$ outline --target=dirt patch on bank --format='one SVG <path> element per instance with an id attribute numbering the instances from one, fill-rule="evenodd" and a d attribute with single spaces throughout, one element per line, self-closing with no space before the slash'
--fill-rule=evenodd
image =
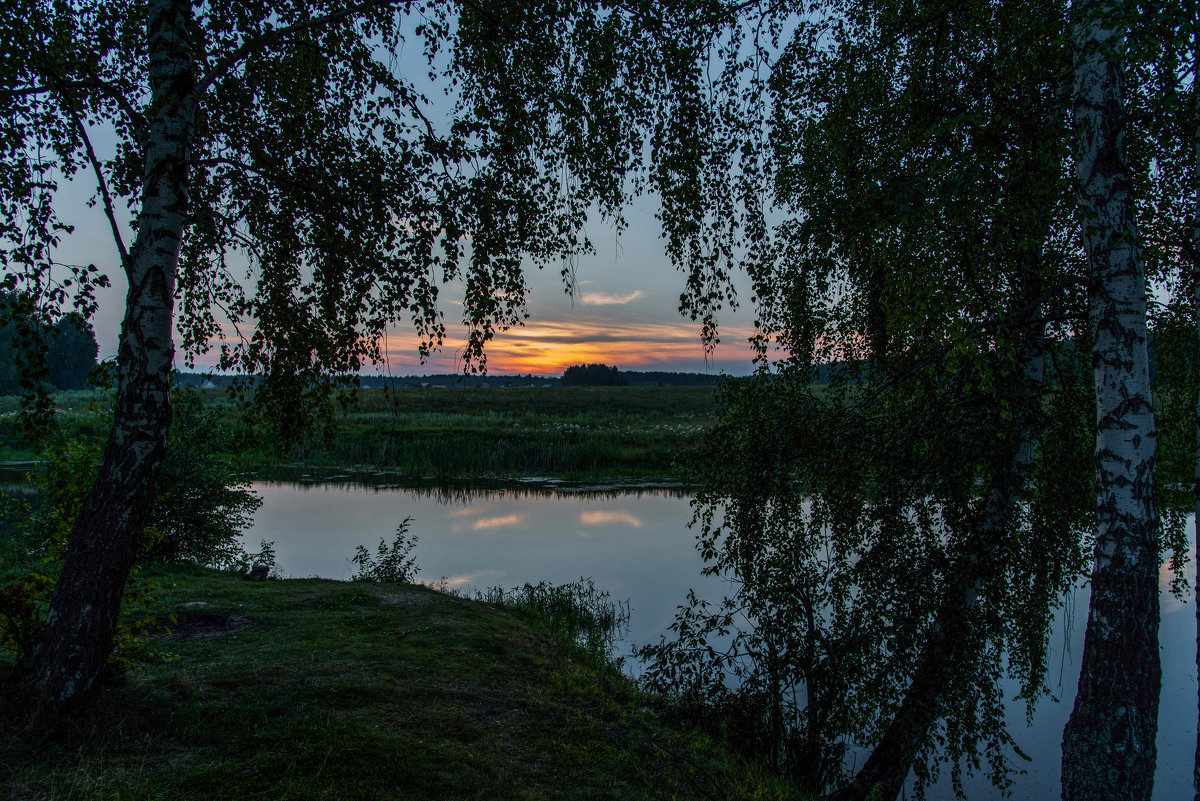
<path id="1" fill-rule="evenodd" d="M 176 623 L 168 625 L 160 638 L 189 641 L 208 641 L 226 636 L 246 626 L 249 619 L 241 614 L 212 611 L 189 610 L 176 613 Z"/>

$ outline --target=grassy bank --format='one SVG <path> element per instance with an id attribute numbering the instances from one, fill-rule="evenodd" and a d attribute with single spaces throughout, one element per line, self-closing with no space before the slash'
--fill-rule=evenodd
<path id="1" fill-rule="evenodd" d="M 329 433 L 282 453 L 248 436 L 238 441 L 248 448 L 236 455 L 241 464 L 252 469 L 280 460 L 320 466 L 385 468 L 410 477 L 457 478 L 536 476 L 583 478 L 665 476 L 672 475 L 674 454 L 695 444 L 714 414 L 713 387 L 551 387 L 527 388 L 362 390 L 354 407 L 339 415 Z M 100 397 L 90 393 L 65 393 L 55 398 L 61 429 L 70 436 L 102 429 L 101 416 L 93 409 Z M 20 443 L 15 426 L 16 397 L 0 399 L 0 460 L 29 459 L 36 454 Z M 226 424 L 236 431 L 241 425 L 239 414 L 221 391 L 206 391 L 206 400 L 224 410 Z"/>
<path id="2" fill-rule="evenodd" d="M 497 799 L 792 798 L 717 741 L 668 725 L 623 677 L 552 635 L 531 614 L 436 593 L 422 587 L 301 580 L 255 583 L 215 571 L 174 568 L 156 575 L 163 584 L 158 610 L 177 616 L 172 634 L 156 644 L 173 662 L 131 668 L 91 706 L 46 735 L 24 731 L 11 708 L 0 722 L 0 786 L 14 799 Z"/>

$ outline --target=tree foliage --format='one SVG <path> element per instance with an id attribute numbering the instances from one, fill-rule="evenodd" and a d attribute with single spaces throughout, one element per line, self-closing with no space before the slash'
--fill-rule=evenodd
<path id="1" fill-rule="evenodd" d="M 485 346 L 497 330 L 524 319 L 525 265 L 561 264 L 570 284 L 572 259 L 589 248 L 580 226 L 592 208 L 620 223 L 620 203 L 632 191 L 673 182 L 676 172 L 649 169 L 646 154 L 663 163 L 689 155 L 701 101 L 711 29 L 724 16 L 721 4 L 702 0 L 620 7 L 587 3 L 452 4 L 419 0 L 205 4 L 176 0 L 100 0 L 76 4 L 24 0 L 2 20 L 5 48 L 0 65 L 0 254 L 6 284 L 43 310 L 71 302 L 86 313 L 101 280 L 95 266 L 61 267 L 54 250 L 68 230 L 52 205 L 60 180 L 90 174 L 130 288 L 118 357 L 118 388 L 114 424 L 97 480 L 77 519 L 30 691 L 57 708 L 92 688 L 111 639 L 119 597 L 151 505 L 170 427 L 169 383 L 175 328 L 181 333 L 186 359 L 214 344 L 222 366 L 264 375 L 253 396 L 284 439 L 328 411 L 333 392 L 322 376 L 351 373 L 380 355 L 387 325 L 408 318 L 420 334 L 422 355 L 441 344 L 446 330 L 437 298 L 444 283 L 462 281 L 466 366 L 483 369 Z M 116 131 L 115 152 L 99 152 L 95 133 Z M 449 104 L 429 101 L 426 84 L 447 92 Z M 137 223 L 130 243 L 125 216 Z"/>
<path id="2" fill-rule="evenodd" d="M 1002 785 L 1012 764 L 999 688 L 1006 673 L 1019 681 L 1031 706 L 1043 690 L 1047 625 L 1062 597 L 1085 573 L 1095 496 L 1088 450 L 1095 403 L 1081 359 L 1093 347 L 1087 321 L 1089 275 L 1076 212 L 1067 93 L 1072 67 L 1066 3 L 820 3 L 812 14 L 787 26 L 739 93 L 739 109 L 759 110 L 727 128 L 726 151 L 738 154 L 739 169 L 712 178 L 724 222 L 697 229 L 737 253 L 753 282 L 765 377 L 725 394 L 723 422 L 697 459 L 704 481 L 697 511 L 701 548 L 713 571 L 734 580 L 736 592 L 721 610 L 692 605 L 676 622 L 677 641 L 650 649 L 652 681 L 696 697 L 737 698 L 718 705 L 754 719 L 765 753 L 816 791 L 838 787 L 835 798 L 894 797 L 913 768 L 920 788 L 935 778 L 939 761 L 950 760 L 954 785 L 986 756 L 988 775 Z M 839 751 L 850 742 L 872 750 L 853 782 L 841 782 Z M 830 391 L 814 394 L 803 388 L 809 374 L 837 365 Z M 748 241 L 720 240 L 736 224 Z M 777 345 L 785 360 L 768 372 Z"/>
<path id="3" fill-rule="evenodd" d="M 16 294 L 4 293 L 0 295 L 0 395 L 18 395 L 25 391 L 71 390 L 86 388 L 91 371 L 95 368 L 98 346 L 92 328 L 85 318 L 76 312 L 69 312 L 48 324 L 29 314 L 32 310 Z"/>
<path id="4" fill-rule="evenodd" d="M 626 386 L 630 383 L 628 377 L 624 376 L 617 367 L 600 364 L 581 364 L 566 368 L 562 376 L 561 381 L 564 386 Z"/>
<path id="5" fill-rule="evenodd" d="M 423 354 L 442 343 L 446 326 L 438 302 L 441 286 L 458 280 L 465 284 L 466 365 L 482 368 L 493 332 L 524 319 L 525 265 L 569 264 L 590 246 L 580 227 L 591 208 L 620 221 L 620 203 L 645 177 L 644 150 L 673 152 L 682 146 L 654 121 L 675 117 L 695 88 L 704 34 L 682 23 L 691 14 L 717 14 L 717 5 L 634 6 L 622 13 L 586 3 L 467 6 L 424 2 L 340 4 L 299 2 L 253 6 L 202 6 L 187 31 L 193 94 L 179 101 L 195 108 L 188 155 L 189 212 L 177 270 L 178 327 L 187 358 L 216 345 L 222 367 L 266 376 L 261 403 L 289 402 L 292 415 L 306 413 L 297 396 L 321 396 L 319 376 L 350 373 L 379 356 L 386 325 L 407 320 L 417 327 Z M 150 56 L 146 4 L 99 2 L 70 7 L 31 1 L 6 18 L 6 40 L 21 44 L 5 54 L 6 219 L 4 256 L 8 282 L 31 289 L 43 307 L 66 301 L 72 289 L 82 304 L 100 279 L 83 271 L 59 282 L 52 249 L 67 229 L 57 218 L 51 196 L 62 180 L 96 172 L 96 201 L 114 216 L 114 233 L 126 257 L 124 215 L 138 211 L 151 115 L 146 92 Z M 117 151 L 108 157 L 93 146 L 96 133 L 108 125 L 118 132 Z M 429 81 L 444 85 L 451 101 L 430 100 Z"/>

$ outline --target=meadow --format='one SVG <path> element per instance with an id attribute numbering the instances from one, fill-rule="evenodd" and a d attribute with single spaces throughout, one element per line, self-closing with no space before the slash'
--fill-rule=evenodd
<path id="1" fill-rule="evenodd" d="M 676 476 L 675 455 L 696 444 L 715 413 L 712 387 L 524 387 L 504 388 L 361 390 L 352 405 L 336 415 L 330 427 L 283 451 L 249 428 L 237 406 L 220 390 L 202 390 L 206 402 L 223 409 L 222 419 L 237 435 L 238 452 L 233 454 L 241 468 L 253 470 L 277 464 L 386 469 L 408 477 L 431 479 L 540 476 L 585 479 Z M 57 427 L 65 436 L 100 435 L 106 428 L 106 395 L 94 392 L 69 392 L 56 394 Z M 35 460 L 38 450 L 21 437 L 17 423 L 18 398 L 0 397 L 0 461 Z"/>

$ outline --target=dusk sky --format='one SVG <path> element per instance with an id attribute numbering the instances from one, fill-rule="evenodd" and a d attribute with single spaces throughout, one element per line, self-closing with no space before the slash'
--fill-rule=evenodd
<path id="1" fill-rule="evenodd" d="M 753 314 L 744 307 L 732 313 L 727 307 L 720 316 L 720 345 L 707 361 L 700 337 L 700 325 L 679 315 L 678 301 L 685 279 L 665 257 L 653 198 L 642 198 L 625 211 L 630 226 L 618 236 L 613 227 L 596 220 L 586 229 L 597 253 L 579 258 L 575 273 L 578 284 L 574 298 L 565 293 L 558 267 L 527 270 L 529 318 L 524 326 L 498 335 L 488 346 L 488 371 L 497 374 L 559 375 L 571 364 L 601 362 L 628 370 L 656 370 L 740 374 L 752 372 L 752 354 L 747 340 L 752 332 Z M 76 233 L 65 238 L 55 260 L 66 263 L 93 263 L 109 274 L 114 286 L 100 294 L 100 308 L 93 322 L 102 359 L 115 356 L 124 301 L 125 284 L 108 224 L 100 206 L 88 209 L 85 202 L 95 189 L 89 172 L 80 172 L 77 181 L 61 187 L 57 207 L 62 219 L 76 225 Z M 418 359 L 416 338 L 411 329 L 398 328 L 388 335 L 389 364 L 365 369 L 364 376 L 378 372 L 396 375 L 462 372 L 460 351 L 465 341 L 455 301 L 462 297 L 462 286 L 444 287 L 442 296 L 448 336 L 443 349 L 422 365 Z M 395 55 L 395 64 L 430 101 L 427 110 L 432 116 L 449 113 L 450 101 L 444 92 L 425 77 L 428 69 L 419 47 L 413 46 Z M 102 158 L 115 149 L 114 132 L 98 128 L 91 135 Z M 211 368 L 216 356 L 199 356 L 196 369 Z M 739 297 L 749 300 L 748 284 L 739 287 Z M 183 369 L 182 354 L 177 353 L 177 366 Z"/>
<path id="2" fill-rule="evenodd" d="M 665 257 L 652 202 L 641 202 L 629 213 L 630 227 L 618 237 L 611 226 L 593 225 L 589 231 L 597 253 L 580 259 L 575 272 L 578 284 L 574 298 L 565 292 L 559 270 L 554 267 L 529 271 L 529 318 L 524 326 L 501 334 L 489 346 L 489 372 L 557 375 L 574 363 L 600 362 L 626 369 L 640 369 L 742 374 L 752 371 L 752 356 L 747 340 L 752 332 L 753 314 L 745 308 L 721 314 L 720 344 L 707 364 L 700 338 L 700 325 L 679 315 L 678 301 L 685 277 Z M 452 341 L 433 362 L 434 370 L 421 368 L 415 353 L 415 338 L 406 346 L 399 337 L 389 343 L 393 373 L 457 371 L 454 350 L 462 344 L 461 329 L 452 329 Z M 455 308 L 447 304 L 447 318 L 452 320 Z M 742 290 L 741 297 L 748 300 L 750 292 Z"/>
<path id="3" fill-rule="evenodd" d="M 571 364 L 599 362 L 630 370 L 656 370 L 740 374 L 752 371 L 752 355 L 747 340 L 752 331 L 753 316 L 750 309 L 724 310 L 719 319 L 721 343 L 707 362 L 700 338 L 700 325 L 679 315 L 678 300 L 685 278 L 665 257 L 653 199 L 641 199 L 627 210 L 628 228 L 618 236 L 613 226 L 596 221 L 587 229 L 597 253 L 579 258 L 575 273 L 578 284 L 574 298 L 566 294 L 558 268 L 528 269 L 529 317 L 524 326 L 498 335 L 488 347 L 488 372 L 502 374 L 558 375 Z M 99 294 L 100 308 L 93 322 L 102 359 L 115 356 L 126 288 L 109 227 L 100 207 L 87 208 L 85 202 L 92 190 L 87 173 L 81 173 L 77 181 L 60 189 L 59 213 L 77 229 L 62 242 L 55 260 L 65 263 L 93 263 L 107 272 L 114 285 Z M 448 336 L 445 347 L 422 366 L 417 355 L 417 340 L 411 329 L 398 328 L 388 334 L 389 365 L 369 368 L 363 373 L 402 375 L 462 372 L 459 353 L 465 339 L 455 303 L 461 296 L 461 284 L 443 290 Z M 197 369 L 211 368 L 214 356 L 197 358 Z M 751 294 L 740 287 L 743 300 Z M 184 368 L 179 353 L 176 365 Z"/>

